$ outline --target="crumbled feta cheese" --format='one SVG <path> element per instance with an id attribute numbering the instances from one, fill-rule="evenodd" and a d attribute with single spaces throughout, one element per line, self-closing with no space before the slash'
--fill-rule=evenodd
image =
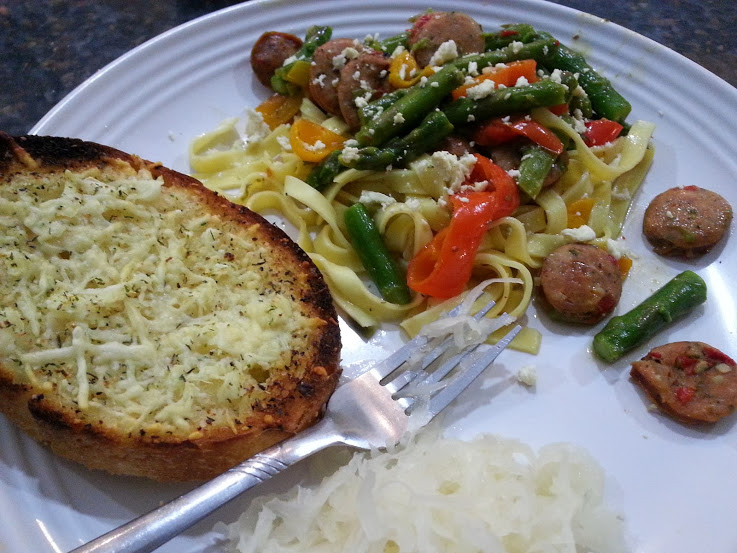
<path id="1" fill-rule="evenodd" d="M 454 40 L 449 40 L 442 43 L 434 53 L 429 62 L 430 66 L 442 65 L 457 58 L 459 55 L 457 46 Z"/>
<path id="2" fill-rule="evenodd" d="M 552 73 L 550 74 L 548 78 L 552 81 L 557 83 L 562 84 L 561 71 L 560 69 L 554 69 Z"/>
<path id="3" fill-rule="evenodd" d="M 565 229 L 561 231 L 561 234 L 577 242 L 588 242 L 593 240 L 596 238 L 596 234 L 594 230 L 587 225 L 583 225 L 577 228 L 571 229 Z"/>
<path id="4" fill-rule="evenodd" d="M 391 54 L 390 58 L 395 58 L 400 55 L 405 51 L 405 47 L 399 44 Z"/>
<path id="5" fill-rule="evenodd" d="M 401 124 L 405 122 L 405 119 L 402 113 L 398 112 L 399 113 L 396 113 L 393 119 L 393 122 L 396 124 Z"/>
<path id="6" fill-rule="evenodd" d="M 522 49 L 524 45 L 522 42 L 518 41 L 513 41 L 510 45 L 510 46 L 512 50 L 515 54 L 518 53 Z"/>
<path id="7" fill-rule="evenodd" d="M 630 190 L 626 188 L 621 189 L 621 190 L 614 188 L 611 195 L 612 199 L 619 200 L 627 201 L 631 200 L 632 196 Z"/>
<path id="8" fill-rule="evenodd" d="M 404 204 L 410 209 L 414 211 L 418 211 L 421 209 L 422 205 L 420 201 L 416 198 L 409 198 L 405 200 Z"/>
<path id="9" fill-rule="evenodd" d="M 467 118 L 467 122 L 474 122 L 475 120 L 475 116 L 473 114 L 469 114 Z"/>
<path id="10" fill-rule="evenodd" d="M 281 135 L 276 137 L 277 141 L 284 151 L 288 152 L 292 152 L 292 148 L 289 137 L 285 135 Z"/>
<path id="11" fill-rule="evenodd" d="M 324 87 L 325 85 L 324 81 L 327 75 L 324 73 L 320 73 L 317 77 L 313 79 L 313 84 L 320 86 L 320 87 Z"/>
<path id="12" fill-rule="evenodd" d="M 537 375 L 535 367 L 527 365 L 520 368 L 517 374 L 517 380 L 522 384 L 531 387 L 535 387 L 537 380 Z"/>
<path id="13" fill-rule="evenodd" d="M 435 88 L 439 87 L 439 83 L 436 81 L 434 81 L 430 83 L 431 88 L 432 87 Z"/>
<path id="14" fill-rule="evenodd" d="M 625 247 L 623 238 L 616 240 L 609 238 L 607 241 L 607 250 L 615 259 L 619 259 L 623 257 L 628 257 L 631 259 L 638 257 L 631 252 Z"/>
<path id="15" fill-rule="evenodd" d="M 468 64 L 467 73 L 472 76 L 479 76 L 478 65 L 476 61 L 473 61 Z"/>
<path id="16" fill-rule="evenodd" d="M 367 191 L 362 191 L 358 201 L 365 205 L 377 204 L 384 207 L 398 202 L 394 197 L 381 193 L 373 191 Z"/>
<path id="17" fill-rule="evenodd" d="M 475 86 L 471 87 L 466 90 L 466 96 L 474 100 L 477 100 L 488 96 L 493 93 L 495 87 L 495 83 L 491 80 L 485 80 Z"/>
<path id="18" fill-rule="evenodd" d="M 520 76 L 517 80 L 514 86 L 517 87 L 529 85 L 529 81 L 524 76 Z"/>
<path id="19" fill-rule="evenodd" d="M 333 57 L 332 60 L 333 68 L 337 70 L 345 66 L 348 60 L 357 58 L 359 56 L 359 52 L 356 48 L 352 47 L 347 47 L 339 54 Z"/>
<path id="20" fill-rule="evenodd" d="M 520 175 L 520 171 L 517 169 L 510 169 L 506 171 L 509 176 L 513 178 L 518 178 Z"/>
<path id="21" fill-rule="evenodd" d="M 245 134 L 242 138 L 245 144 L 259 142 L 270 134 L 271 130 L 264 120 L 262 114 L 252 109 L 246 109 L 246 119 Z"/>
<path id="22" fill-rule="evenodd" d="M 470 174 L 476 162 L 476 158 L 471 154 L 465 154 L 459 157 L 446 151 L 435 151 L 432 155 L 418 163 L 421 169 L 432 169 L 434 176 L 441 182 L 445 184 L 447 193 L 451 194 L 457 191 Z"/>
<path id="23" fill-rule="evenodd" d="M 347 163 L 359 159 L 359 150 L 357 147 L 349 146 L 344 146 L 342 150 L 341 159 Z"/>

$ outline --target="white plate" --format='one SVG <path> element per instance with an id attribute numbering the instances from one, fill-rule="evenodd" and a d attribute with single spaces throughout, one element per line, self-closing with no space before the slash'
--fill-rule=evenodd
<path id="1" fill-rule="evenodd" d="M 628 377 L 628 361 L 638 358 L 649 348 L 645 345 L 609 367 L 595 361 L 589 349 L 595 330 L 560 326 L 533 314 L 529 322 L 544 332 L 543 348 L 537 357 L 507 352 L 495 370 L 499 378 L 478 386 L 464 395 L 464 403 L 451 413 L 449 429 L 464 437 L 486 431 L 520 439 L 537 446 L 560 440 L 585 446 L 607 470 L 608 502 L 623 514 L 632 551 L 682 553 L 735 550 L 737 529 L 732 517 L 737 497 L 737 432 L 734 417 L 706 429 L 688 429 L 650 411 L 647 403 Z M 654 195 L 671 186 L 697 184 L 718 191 L 737 207 L 736 164 L 733 146 L 737 140 L 737 90 L 683 57 L 615 24 L 540 0 L 498 0 L 488 4 L 473 0 L 455 0 L 444 7 L 468 12 L 488 29 L 505 22 L 529 22 L 584 50 L 592 64 L 611 78 L 634 106 L 630 119 L 643 118 L 657 123 L 655 162 L 629 216 L 624 235 L 631 250 L 639 254 L 617 311 L 628 310 L 681 270 L 692 268 L 706 279 L 710 294 L 706 304 L 650 342 L 649 346 L 681 339 L 701 339 L 733 355 L 737 325 L 737 298 L 729 280 L 737 273 L 737 256 L 728 252 L 736 237 L 697 262 L 683 263 L 654 256 L 641 238 L 640 225 L 644 208 Z M 112 145 L 187 172 L 188 141 L 267 96 L 249 70 L 248 54 L 256 38 L 265 30 L 280 30 L 302 35 L 311 23 L 333 25 L 336 36 L 362 37 L 379 31 L 384 36 L 404 30 L 407 18 L 425 9 L 427 4 L 411 0 L 374 0 L 370 3 L 324 0 L 300 3 L 256 0 L 196 20 L 164 34 L 123 56 L 76 89 L 34 127 L 34 133 L 77 137 Z M 0 433 L 0 551 L 66 551 L 186 490 L 188 486 L 163 485 L 94 473 L 55 457 L 1 420 Z M 172 552 L 203 551 L 213 540 L 212 524 L 218 519 L 233 521 L 248 498 L 243 498 L 160 550 Z M 346 363 L 383 354 L 395 344 L 385 333 L 368 345 L 346 332 L 344 354 Z M 534 365 L 538 372 L 537 390 L 529 391 L 515 382 L 514 374 L 522 365 Z M 276 489 L 287 487 L 285 479 L 275 484 Z"/>

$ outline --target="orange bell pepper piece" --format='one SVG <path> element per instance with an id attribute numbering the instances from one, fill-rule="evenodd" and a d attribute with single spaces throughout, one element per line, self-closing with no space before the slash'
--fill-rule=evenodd
<path id="1" fill-rule="evenodd" d="M 469 88 L 476 86 L 487 80 L 493 80 L 496 89 L 501 85 L 508 87 L 515 86 L 520 77 L 524 77 L 530 84 L 539 80 L 536 70 L 536 61 L 531 59 L 510 62 L 502 66 L 495 66 L 476 77 L 472 83 L 465 84 L 452 91 L 452 96 L 454 100 L 466 96 Z"/>
<path id="2" fill-rule="evenodd" d="M 279 126 L 288 123 L 299 112 L 302 99 L 300 95 L 292 96 L 288 96 L 279 94 L 275 94 L 267 99 L 254 109 L 261 114 L 266 123 L 272 131 Z"/>
<path id="3" fill-rule="evenodd" d="M 304 118 L 300 118 L 292 124 L 289 135 L 290 143 L 294 152 L 304 161 L 317 163 L 323 160 L 332 152 L 341 148 L 346 139 L 341 135 L 334 132 L 318 124 Z"/>

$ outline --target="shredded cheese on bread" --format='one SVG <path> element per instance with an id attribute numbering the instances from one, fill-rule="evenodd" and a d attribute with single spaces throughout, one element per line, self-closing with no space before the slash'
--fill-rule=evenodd
<path id="1" fill-rule="evenodd" d="M 339 329 L 327 286 L 307 256 L 283 233 L 257 215 L 214 194 L 193 179 L 110 148 L 79 141 L 41 137 L 13 139 L 0 133 L 0 408 L 34 437 L 62 453 L 96 468 L 163 479 L 207 478 L 315 421 L 336 384 L 339 373 Z M 20 143 L 29 148 L 30 168 L 15 150 Z"/>

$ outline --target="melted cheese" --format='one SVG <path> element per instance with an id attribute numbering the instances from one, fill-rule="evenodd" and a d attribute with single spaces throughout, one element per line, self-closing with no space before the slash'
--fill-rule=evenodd
<path id="1" fill-rule="evenodd" d="M 254 399 L 258 400 L 272 368 L 286 370 L 294 354 L 307 346 L 312 330 L 323 323 L 299 311 L 290 295 L 290 280 L 266 262 L 271 253 L 257 238 L 256 230 L 225 222 L 181 193 L 166 188 L 147 172 L 127 176 L 113 176 L 96 171 L 83 174 L 68 173 L 24 180 L 19 177 L 0 188 L 0 294 L 0 364 L 16 374 L 16 381 L 33 385 L 42 391 L 54 391 L 83 418 L 96 421 L 103 416 L 125 432 L 183 435 L 214 423 L 239 425 L 249 416 Z"/>

